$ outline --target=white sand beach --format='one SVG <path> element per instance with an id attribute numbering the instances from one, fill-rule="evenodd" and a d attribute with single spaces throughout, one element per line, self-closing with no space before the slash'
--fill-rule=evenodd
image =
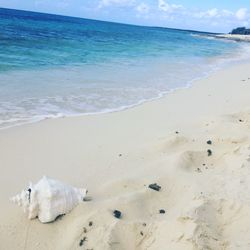
<path id="1" fill-rule="evenodd" d="M 245 35 L 229 34 L 218 34 L 220 35 L 215 35 L 215 37 L 219 38 L 223 38 L 236 41 L 249 42 L 250 42 L 250 37 L 249 35 Z"/>
<path id="2" fill-rule="evenodd" d="M 172 250 L 211 249 L 250 250 L 250 95 L 250 64 L 243 64 L 220 71 L 204 79 L 196 81 L 191 88 L 178 90 L 159 100 L 153 101 L 125 111 L 100 115 L 53 119 L 48 119 L 41 122 L 0 130 L 0 160 L 1 168 L 0 183 L 1 187 L 0 198 L 1 209 L 0 218 L 0 250 L 20 249 L 31 250 L 69 250 L 73 249 L 114 250 Z M 53 223 L 43 224 L 36 219 L 29 221 L 19 207 L 9 201 L 9 198 L 25 188 L 29 181 L 37 182 L 43 175 L 60 180 L 77 187 L 86 187 L 93 201 L 83 202 L 71 212 Z M 147 188 L 152 182 L 162 186 L 159 192 Z M 112 213 L 116 208 L 123 213 L 120 219 L 115 218 Z M 159 209 L 164 209 L 166 214 L 160 214 Z M 84 239 L 83 246 L 78 244 Z M 212 153 L 209 157 L 208 150 Z"/>

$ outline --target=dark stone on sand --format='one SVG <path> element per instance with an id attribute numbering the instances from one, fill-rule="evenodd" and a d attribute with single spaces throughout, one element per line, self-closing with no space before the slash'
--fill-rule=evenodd
<path id="1" fill-rule="evenodd" d="M 89 223 L 90 228 L 93 224 L 93 222 L 91 220 Z"/>
<path id="2" fill-rule="evenodd" d="M 157 184 L 155 182 L 154 184 L 150 184 L 148 187 L 151 189 L 152 189 L 156 191 L 160 191 L 161 188 L 162 187 Z"/>
<path id="3" fill-rule="evenodd" d="M 213 141 L 209 140 L 208 139 L 207 144 L 211 145 L 213 143 L 211 142 Z"/>
<path id="4" fill-rule="evenodd" d="M 243 120 L 241 119 L 239 119 L 239 122 L 243 122 Z"/>
<path id="5" fill-rule="evenodd" d="M 212 150 L 208 149 L 207 152 L 209 157 L 210 156 L 212 155 Z"/>
<path id="6" fill-rule="evenodd" d="M 160 209 L 159 212 L 161 214 L 165 214 L 165 210 L 164 209 Z"/>
<path id="7" fill-rule="evenodd" d="M 84 242 L 82 239 L 81 239 L 79 243 L 79 246 L 82 246 Z"/>
<path id="8" fill-rule="evenodd" d="M 79 245 L 79 246 L 83 246 L 84 242 L 88 239 L 85 237 L 84 238 L 80 240 Z"/>
<path id="9" fill-rule="evenodd" d="M 142 231 L 140 233 L 142 237 L 144 235 Z"/>
<path id="10" fill-rule="evenodd" d="M 115 218 L 120 219 L 121 218 L 121 214 L 123 214 L 118 210 L 114 210 L 113 213 L 114 217 L 117 217 Z"/>
<path id="11" fill-rule="evenodd" d="M 179 132 L 177 131 L 174 133 L 179 134 Z"/>
<path id="12" fill-rule="evenodd" d="M 121 155 L 123 154 L 119 154 L 119 157 L 123 156 Z"/>

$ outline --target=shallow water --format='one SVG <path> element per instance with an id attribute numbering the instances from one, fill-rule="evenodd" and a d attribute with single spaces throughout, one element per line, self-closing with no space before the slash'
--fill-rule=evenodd
<path id="1" fill-rule="evenodd" d="M 56 117 L 64 115 L 74 115 L 107 112 L 123 109 L 161 96 L 177 88 L 188 86 L 195 79 L 206 75 L 210 72 L 224 66 L 247 58 L 245 51 L 248 45 L 241 43 L 231 42 L 204 37 L 204 33 L 149 27 L 143 27 L 96 21 L 84 19 L 20 11 L 0 9 L 0 23 L 2 28 L 0 34 L 0 128 L 11 126 L 42 119 L 46 117 Z"/>

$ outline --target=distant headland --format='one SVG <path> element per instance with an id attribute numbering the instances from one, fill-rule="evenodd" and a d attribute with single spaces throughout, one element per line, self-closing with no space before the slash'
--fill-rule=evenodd
<path id="1" fill-rule="evenodd" d="M 250 35 L 250 29 L 248 29 L 245 27 L 239 27 L 234 29 L 228 34 L 237 35 Z"/>

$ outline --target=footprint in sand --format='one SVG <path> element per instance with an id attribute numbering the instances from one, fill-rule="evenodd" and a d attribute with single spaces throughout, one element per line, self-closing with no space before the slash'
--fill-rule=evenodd
<path id="1" fill-rule="evenodd" d="M 207 165 L 211 165 L 211 159 L 209 159 L 206 151 L 184 151 L 180 156 L 178 160 L 178 166 L 182 169 L 188 172 L 193 172 L 195 171 L 201 173 L 204 168 L 205 170 Z"/>

